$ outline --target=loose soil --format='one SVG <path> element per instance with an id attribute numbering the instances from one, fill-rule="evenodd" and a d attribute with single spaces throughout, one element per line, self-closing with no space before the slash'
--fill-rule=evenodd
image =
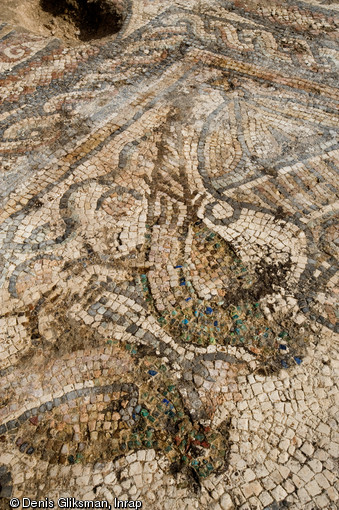
<path id="1" fill-rule="evenodd" d="M 28 30 L 38 35 L 59 37 L 71 44 L 81 41 L 85 42 L 95 39 L 99 39 L 116 34 L 122 26 L 123 18 L 117 11 L 113 0 L 3 0 L 1 7 L 1 20 Z"/>

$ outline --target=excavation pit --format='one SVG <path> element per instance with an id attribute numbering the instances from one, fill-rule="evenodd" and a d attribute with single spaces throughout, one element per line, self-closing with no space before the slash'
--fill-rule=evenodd
<path id="1" fill-rule="evenodd" d="M 86 42 L 95 39 L 99 39 L 118 33 L 122 25 L 122 16 L 118 13 L 114 4 L 108 0 L 61 0 L 57 1 L 51 0 L 40 0 L 40 8 L 46 13 L 52 15 L 52 24 L 51 29 L 53 32 L 53 26 L 63 26 L 66 33 L 71 38 Z"/>
<path id="2" fill-rule="evenodd" d="M 126 14 L 124 9 L 125 2 L 118 0 L 27 0 L 23 1 L 17 0 L 3 0 L 2 11 L 2 20 L 10 23 L 15 26 L 23 28 L 38 35 L 56 37 L 71 45 L 114 36 L 121 30 Z"/>

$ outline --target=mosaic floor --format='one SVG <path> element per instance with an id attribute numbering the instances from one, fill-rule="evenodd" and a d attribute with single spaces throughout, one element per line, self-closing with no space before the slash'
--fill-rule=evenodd
<path id="1" fill-rule="evenodd" d="M 337 230 L 339 151 L 338 128 L 339 5 L 331 0 L 111 0 L 122 25 L 116 34 L 85 41 L 27 31 L 0 13 L 0 148 L 1 152 L 0 223 L 0 509 L 23 507 L 23 497 L 73 509 L 73 500 L 103 502 L 150 510 L 258 510 L 334 510 L 339 508 L 339 400 Z"/>

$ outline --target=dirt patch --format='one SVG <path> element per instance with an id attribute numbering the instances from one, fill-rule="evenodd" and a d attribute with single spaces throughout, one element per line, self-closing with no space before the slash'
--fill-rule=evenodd
<path id="1" fill-rule="evenodd" d="M 26 29 L 38 35 L 58 37 L 72 44 L 81 41 L 85 42 L 110 36 L 118 33 L 122 26 L 124 18 L 123 13 L 114 0 L 13 0 L 4 0 L 1 15 L 1 20 Z"/>
<path id="2" fill-rule="evenodd" d="M 41 8 L 44 12 L 53 16 L 53 20 L 57 20 L 62 24 L 70 29 L 68 31 L 72 33 L 82 41 L 87 41 L 94 39 L 102 38 L 116 33 L 120 30 L 122 21 L 120 16 L 116 10 L 113 3 L 108 0 L 41 0 L 40 3 Z"/>

